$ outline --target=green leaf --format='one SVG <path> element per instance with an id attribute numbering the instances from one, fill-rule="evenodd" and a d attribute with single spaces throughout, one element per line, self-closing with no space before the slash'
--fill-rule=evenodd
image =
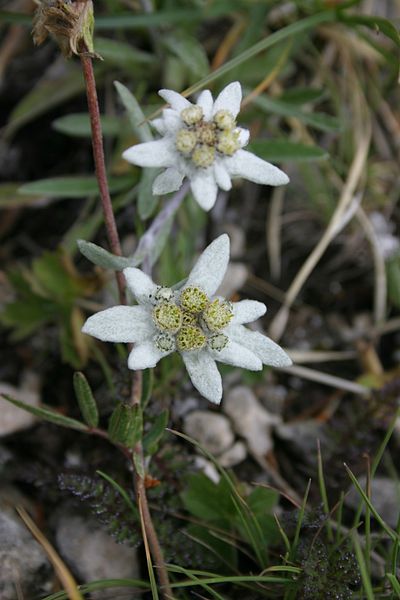
<path id="1" fill-rule="evenodd" d="M 387 19 L 379 17 L 359 14 L 354 14 L 348 15 L 339 11 L 339 19 L 348 25 L 363 25 L 373 30 L 378 34 L 381 32 L 395 43 L 400 48 L 400 36 L 398 31 L 391 21 Z"/>
<path id="2" fill-rule="evenodd" d="M 325 94 L 324 90 L 318 89 L 298 87 L 294 87 L 283 92 L 280 97 L 280 100 L 284 102 L 299 105 L 315 102 L 321 99 Z"/>
<path id="3" fill-rule="evenodd" d="M 310 145 L 283 140 L 275 139 L 273 140 L 254 140 L 249 144 L 248 149 L 265 160 L 276 162 L 288 161 L 295 162 L 306 162 L 325 159 L 330 156 L 325 150 L 315 145 Z"/>
<path id="4" fill-rule="evenodd" d="M 76 396 L 82 416 L 89 427 L 97 427 L 99 422 L 99 416 L 96 402 L 89 384 L 85 376 L 82 372 L 75 372 L 73 378 L 73 383 Z"/>
<path id="5" fill-rule="evenodd" d="M 29 93 L 24 96 L 11 113 L 9 120 L 3 132 L 5 137 L 9 138 L 15 134 L 20 128 L 46 112 L 84 91 L 85 86 L 80 67 L 70 62 L 64 64 L 62 75 L 59 77 L 46 78 L 46 74 Z M 101 79 L 101 75 L 104 71 L 104 67 L 100 66 L 95 69 L 97 84 Z"/>
<path id="6" fill-rule="evenodd" d="M 319 25 L 326 23 L 333 22 L 337 19 L 335 11 L 331 10 L 326 10 L 295 22 L 267 36 L 237 56 L 230 60 L 186 90 L 184 96 L 188 96 L 196 92 L 212 82 L 218 79 L 240 65 L 246 62 L 262 52 L 278 43 L 291 37 L 315 28 Z"/>
<path id="7" fill-rule="evenodd" d="M 133 267 L 140 263 L 134 261 L 134 260 L 112 254 L 103 248 L 91 242 L 79 239 L 77 240 L 77 244 L 81 253 L 94 264 L 103 268 L 117 270 L 115 271 L 120 271 L 128 267 Z"/>
<path id="8" fill-rule="evenodd" d="M 33 291 L 42 296 L 54 300 L 64 307 L 71 307 L 73 300 L 84 291 L 84 287 L 78 277 L 69 272 L 63 260 L 62 253 L 47 251 L 32 262 L 32 271 L 26 276 L 30 283 Z"/>
<path id="9" fill-rule="evenodd" d="M 159 197 L 152 194 L 152 186 L 155 178 L 160 173 L 160 169 L 151 168 L 147 168 L 143 170 L 139 184 L 138 195 L 138 212 L 141 219 L 145 220 L 152 216 L 157 208 Z"/>
<path id="10" fill-rule="evenodd" d="M 146 121 L 146 118 L 138 102 L 132 92 L 124 85 L 117 81 L 114 82 L 114 83 L 122 103 L 127 111 L 127 114 L 133 130 L 141 142 L 153 141 L 153 136 L 150 127 Z"/>
<path id="11" fill-rule="evenodd" d="M 134 447 L 137 442 L 141 439 L 143 428 L 143 413 L 141 407 L 137 405 L 131 406 L 123 403 L 119 403 L 112 413 L 109 423 L 108 431 L 110 439 L 115 442 L 119 443 L 130 449 Z"/>
<path id="12" fill-rule="evenodd" d="M 25 206 L 32 206 L 36 204 L 40 204 L 44 201 L 41 195 L 36 196 L 24 197 L 19 194 L 18 191 L 21 186 L 21 183 L 8 182 L 6 183 L 0 184 L 0 208 L 13 208 Z"/>
<path id="13" fill-rule="evenodd" d="M 164 434 L 166 428 L 168 424 L 169 414 L 169 410 L 165 410 L 158 415 L 153 425 L 148 433 L 144 436 L 143 441 L 143 445 L 146 453 L 150 455 L 155 454 L 157 451 L 159 442 Z"/>
<path id="14" fill-rule="evenodd" d="M 279 99 L 273 99 L 264 95 L 256 97 L 253 102 L 257 106 L 269 114 L 270 113 L 286 117 L 294 117 L 314 128 L 325 132 L 338 131 L 340 128 L 340 121 L 335 117 L 321 113 L 309 113 L 301 110 L 291 103 L 285 102 Z"/>
<path id="15" fill-rule="evenodd" d="M 57 131 L 73 137 L 91 138 L 91 129 L 90 118 L 87 113 L 73 113 L 59 118 L 52 122 L 52 127 Z M 101 121 L 102 131 L 105 136 L 118 136 L 121 130 L 121 122 L 119 118 L 114 116 L 102 116 Z"/>
<path id="16" fill-rule="evenodd" d="M 176 30 L 173 34 L 164 37 L 163 41 L 167 48 L 180 59 L 181 63 L 186 67 L 191 75 L 191 79 L 197 80 L 199 78 L 206 76 L 209 70 L 209 66 L 206 53 L 202 45 L 192 36 L 182 31 L 177 33 Z"/>
<path id="17" fill-rule="evenodd" d="M 141 401 L 141 405 L 144 410 L 150 400 L 153 389 L 154 383 L 154 369 L 145 369 L 142 373 L 142 386 Z"/>
<path id="18" fill-rule="evenodd" d="M 396 576 L 391 573 L 386 573 L 386 576 L 389 580 L 393 590 L 397 595 L 399 599 L 400 597 L 400 583 Z"/>
<path id="19" fill-rule="evenodd" d="M 151 54 L 134 48 L 130 43 L 123 42 L 119 40 L 108 38 L 96 37 L 95 42 L 96 51 L 103 57 L 105 61 L 114 65 L 121 69 L 129 71 L 127 72 L 136 70 L 138 65 L 145 65 L 149 66 L 155 63 L 155 57 Z"/>
<path id="20" fill-rule="evenodd" d="M 109 29 L 113 30 L 118 29 L 134 29 L 148 27 L 164 27 L 168 25 L 183 23 L 193 23 L 198 19 L 212 19 L 219 16 L 232 14 L 232 3 L 229 1 L 215 6 L 207 6 L 204 10 L 195 8 L 189 9 L 158 10 L 152 13 L 135 15 L 131 13 L 108 16 L 98 16 L 96 19 L 96 30 L 100 30 Z"/>
<path id="21" fill-rule="evenodd" d="M 187 487 L 182 494 L 182 498 L 185 508 L 194 516 L 207 522 L 217 521 L 224 525 L 224 529 L 230 529 L 232 521 L 236 514 L 236 510 L 232 499 L 230 487 L 223 478 L 217 485 L 213 482 L 203 473 L 190 474 L 187 480 Z"/>
<path id="22" fill-rule="evenodd" d="M 20 194 L 35 195 L 40 195 L 45 197 L 60 198 L 80 198 L 88 196 L 97 196 L 99 192 L 97 180 L 95 177 L 87 176 L 81 176 L 77 177 L 71 176 L 65 176 L 39 180 L 22 185 L 18 190 Z M 116 193 L 125 190 L 134 184 L 133 176 L 120 176 L 115 178 L 111 177 L 109 180 L 110 193 Z"/>
<path id="23" fill-rule="evenodd" d="M 387 274 L 388 292 L 389 298 L 391 302 L 396 308 L 400 308 L 400 256 L 395 256 L 386 261 L 386 266 Z"/>
<path id="24" fill-rule="evenodd" d="M 29 405 L 6 394 L 2 394 L 3 398 L 12 404 L 46 421 L 71 429 L 82 431 L 88 430 L 87 429 L 86 425 L 74 419 L 63 415 L 44 405 L 38 407 Z"/>

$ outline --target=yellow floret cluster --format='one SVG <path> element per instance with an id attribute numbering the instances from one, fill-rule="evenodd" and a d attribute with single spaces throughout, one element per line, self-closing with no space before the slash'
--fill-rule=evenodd
<path id="1" fill-rule="evenodd" d="M 233 316 L 232 307 L 228 301 L 216 299 L 211 301 L 203 290 L 196 286 L 188 286 L 175 295 L 169 288 L 160 288 L 151 300 L 156 303 L 152 313 L 154 323 L 159 332 L 154 340 L 157 347 L 162 351 L 168 352 L 177 349 L 181 351 L 190 351 L 199 350 L 208 345 L 213 350 L 222 351 L 228 343 L 228 337 L 221 332 L 230 322 Z"/>
<path id="2" fill-rule="evenodd" d="M 184 127 L 177 132 L 175 141 L 176 147 L 181 154 L 192 161 L 195 166 L 202 168 L 206 168 L 212 165 L 218 153 L 227 156 L 232 156 L 240 147 L 239 136 L 239 132 L 236 128 L 236 122 L 234 116 L 227 110 L 221 110 L 216 113 L 211 121 L 205 121 L 201 107 L 194 105 L 183 110 L 180 114 Z"/>

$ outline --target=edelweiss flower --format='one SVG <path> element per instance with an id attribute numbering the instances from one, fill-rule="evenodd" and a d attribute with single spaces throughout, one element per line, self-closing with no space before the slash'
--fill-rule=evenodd
<path id="1" fill-rule="evenodd" d="M 179 189 L 185 176 L 189 179 L 194 197 L 201 207 L 207 211 L 212 208 L 216 200 L 218 187 L 227 191 L 231 189 L 231 178 L 242 177 L 256 183 L 276 186 L 288 183 L 289 179 L 281 170 L 251 153 L 242 149 L 249 141 L 249 131 L 236 126 L 236 118 L 239 112 L 242 96 L 240 82 L 234 82 L 225 87 L 214 102 L 210 90 L 205 90 L 199 95 L 197 103 L 193 104 L 181 95 L 171 90 L 161 89 L 158 94 L 171 106 L 163 111 L 163 116 L 152 121 L 153 126 L 162 137 L 160 140 L 138 144 L 126 150 L 122 155 L 127 161 L 142 167 L 166 167 L 165 171 L 156 178 L 153 185 L 153 194 L 165 194 Z"/>
<path id="2" fill-rule="evenodd" d="M 135 343 L 128 359 L 128 367 L 134 370 L 155 367 L 160 359 L 177 350 L 181 354 L 192 383 L 203 396 L 212 402 L 219 403 L 222 397 L 222 384 L 216 361 L 252 370 L 262 370 L 262 363 L 278 367 L 291 365 L 291 360 L 279 346 L 261 333 L 249 330 L 243 324 L 253 321 L 265 313 L 266 307 L 260 302 L 248 300 L 232 303 L 214 295 L 224 276 L 229 258 L 229 237 L 224 233 L 208 246 L 199 258 L 185 283 L 178 289 L 157 286 L 147 275 L 137 268 L 125 268 L 124 273 L 128 286 L 138 302 L 138 306 L 118 306 L 104 310 L 90 317 L 86 322 L 82 331 L 104 341 Z"/>

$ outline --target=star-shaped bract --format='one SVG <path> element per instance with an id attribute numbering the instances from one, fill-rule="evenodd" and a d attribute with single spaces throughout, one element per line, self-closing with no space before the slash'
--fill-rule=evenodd
<path id="1" fill-rule="evenodd" d="M 153 193 L 159 195 L 175 191 L 179 189 L 185 176 L 189 179 L 193 196 L 202 208 L 208 212 L 215 204 L 218 188 L 227 191 L 232 187 L 232 178 L 244 178 L 256 183 L 275 186 L 287 184 L 289 179 L 283 171 L 252 153 L 243 149 L 249 141 L 249 131 L 236 126 L 236 118 L 239 113 L 242 95 L 240 82 L 233 82 L 224 88 L 214 102 L 210 90 L 203 90 L 194 104 L 175 91 L 163 89 L 158 93 L 171 107 L 163 110 L 161 117 L 152 121 L 153 126 L 162 137 L 158 140 L 138 144 L 129 148 L 123 153 L 123 157 L 129 162 L 142 167 L 161 167 L 166 169 L 154 180 Z"/>
<path id="2" fill-rule="evenodd" d="M 222 396 L 222 380 L 215 362 L 220 362 L 254 371 L 261 370 L 263 364 L 279 367 L 291 365 L 291 360 L 281 347 L 261 333 L 248 329 L 244 325 L 261 317 L 266 311 L 265 305 L 257 301 L 247 300 L 231 303 L 215 295 L 226 271 L 229 259 L 229 237 L 225 233 L 210 244 L 200 256 L 184 284 L 178 290 L 159 286 L 147 275 L 137 268 L 125 268 L 124 273 L 127 284 L 139 304 L 134 306 L 118 306 L 104 310 L 90 317 L 83 326 L 83 332 L 104 341 L 132 343 L 134 347 L 129 354 L 128 367 L 134 370 L 155 367 L 159 360 L 177 350 L 181 355 L 193 385 L 209 402 L 220 403 Z"/>

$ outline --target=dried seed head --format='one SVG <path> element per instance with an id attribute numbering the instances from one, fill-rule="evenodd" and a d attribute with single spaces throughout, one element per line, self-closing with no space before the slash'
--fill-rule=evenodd
<path id="1" fill-rule="evenodd" d="M 210 331 L 218 331 L 225 328 L 230 322 L 233 316 L 232 308 L 230 303 L 224 300 L 215 299 L 212 303 L 207 306 L 202 315 L 203 320 Z"/>
<path id="2" fill-rule="evenodd" d="M 181 111 L 180 115 L 184 123 L 189 126 L 194 125 L 200 122 L 203 118 L 203 111 L 201 107 L 196 105 L 193 105 Z"/>
<path id="3" fill-rule="evenodd" d="M 154 308 L 153 313 L 153 319 L 157 328 L 164 332 L 175 333 L 179 330 L 182 324 L 183 313 L 180 308 L 176 305 L 172 303 L 165 302 L 158 305 Z"/>
<path id="4" fill-rule="evenodd" d="M 77 1 L 65 0 L 41 0 L 35 14 L 33 26 L 33 39 L 35 44 L 40 45 L 50 35 L 55 39 L 65 57 L 69 57 L 73 54 L 84 54 L 99 58 L 99 56 L 94 52 L 93 41 L 94 20 L 92 0 Z"/>
<path id="5" fill-rule="evenodd" d="M 206 345 L 206 337 L 200 327 L 196 326 L 188 325 L 184 325 L 180 330 L 176 337 L 177 346 L 179 350 L 184 351 L 198 350 L 202 348 Z"/>
<path id="6" fill-rule="evenodd" d="M 203 311 L 206 307 L 209 301 L 207 294 L 202 290 L 197 287 L 191 286 L 186 288 L 181 292 L 180 297 L 180 303 L 183 309 L 191 313 L 199 313 Z"/>

